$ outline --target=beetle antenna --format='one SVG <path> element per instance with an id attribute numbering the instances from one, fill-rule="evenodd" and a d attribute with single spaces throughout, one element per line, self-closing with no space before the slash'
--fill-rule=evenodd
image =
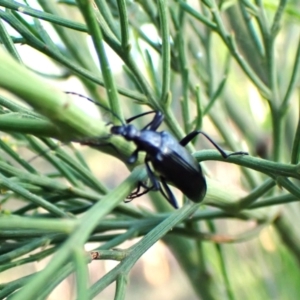
<path id="1" fill-rule="evenodd" d="M 121 118 L 115 113 L 110 109 L 107 107 L 86 96 L 75 92 L 65 91 L 64 93 L 77 96 L 85 99 L 100 107 L 105 110 L 109 112 L 115 117 L 122 123 L 123 126 L 124 124 Z"/>

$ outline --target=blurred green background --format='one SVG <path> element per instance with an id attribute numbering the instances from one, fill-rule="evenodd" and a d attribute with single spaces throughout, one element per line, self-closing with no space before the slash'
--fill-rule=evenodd
<path id="1" fill-rule="evenodd" d="M 177 299 L 299 299 L 299 281 L 300 243 L 298 226 L 300 189 L 299 184 L 300 108 L 299 104 L 300 54 L 300 3 L 296 1 L 210 1 L 128 1 L 124 0 L 110 1 L 10 1 L 0 0 L 0 152 L 1 215 L 0 220 L 0 299 Z M 124 119 L 150 109 L 163 111 L 166 120 L 159 130 L 166 129 L 179 140 L 193 130 L 203 130 L 227 151 L 249 151 L 249 156 L 235 156 L 225 161 L 204 137 L 195 138 L 187 147 L 201 164 L 208 183 L 207 195 L 201 205 L 192 203 L 173 186 L 172 188 L 181 208 L 175 211 L 157 191 L 126 204 L 122 203 L 141 179 L 145 178 L 145 169 L 125 163 L 136 147 L 122 138 L 110 137 L 107 122 L 119 122 L 109 112 L 76 95 L 66 95 L 64 91 L 84 94 Z M 89 148 L 70 141 L 97 140 L 99 147 Z M 151 116 L 135 120 L 136 127 L 141 128 L 151 120 Z M 143 166 L 143 155 L 136 164 Z"/>

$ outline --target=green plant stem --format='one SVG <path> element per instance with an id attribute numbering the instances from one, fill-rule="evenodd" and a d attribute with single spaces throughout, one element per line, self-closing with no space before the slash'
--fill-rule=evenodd
<path id="1" fill-rule="evenodd" d="M 89 275 L 88 268 L 86 262 L 87 261 L 86 254 L 83 249 L 79 249 L 78 248 L 74 249 L 72 254 L 74 263 L 75 271 L 76 275 L 77 297 L 76 299 L 81 300 L 85 300 L 89 299 L 88 296 L 88 287 Z"/>
<path id="2" fill-rule="evenodd" d="M 18 104 L 7 98 L 1 95 L 0 98 L 0 104 L 6 108 L 10 111 L 15 112 L 20 114 L 18 115 L 25 117 L 33 119 L 39 119 L 44 120 L 44 118 L 43 116 L 38 114 L 32 110 L 27 107 L 26 107 L 23 105 Z"/>
<path id="3" fill-rule="evenodd" d="M 43 136 L 48 137 L 59 138 L 63 139 L 60 134 L 60 130 L 53 125 L 52 123 L 47 120 L 31 119 L 15 114 L 0 115 L 0 130 L 6 132 L 17 132 L 25 134 L 32 134 L 38 136 Z"/>
<path id="4" fill-rule="evenodd" d="M 117 28 L 116 23 L 109 6 L 107 2 L 103 0 L 95 0 L 95 4 L 97 5 L 99 12 L 101 12 L 101 13 L 107 24 L 110 30 L 114 33 L 115 37 L 119 40 L 121 40 L 120 28 Z"/>
<path id="5" fill-rule="evenodd" d="M 0 63 L 2 72 L 0 72 L 0 86 L 15 94 L 26 101 L 41 113 L 46 115 L 50 119 L 57 124 L 63 125 L 68 133 L 74 131 L 85 136 L 101 136 L 101 131 L 107 133 L 107 129 L 104 123 L 95 120 L 91 121 L 91 117 L 83 114 L 81 109 L 72 104 L 72 98 L 64 93 L 54 88 L 29 71 L 24 67 L 20 65 L 2 50 L 0 53 Z"/>
<path id="6" fill-rule="evenodd" d="M 184 10 L 191 15 L 197 19 L 208 27 L 213 30 L 216 30 L 217 28 L 217 24 L 202 14 L 193 9 L 193 8 L 184 1 L 180 0 L 177 0 L 177 1 Z"/>
<path id="7" fill-rule="evenodd" d="M 296 164 L 299 163 L 300 151 L 300 97 L 299 95 L 298 108 L 298 121 L 296 130 L 295 134 L 292 148 L 291 161 L 292 164 Z M 299 54 L 300 56 L 300 53 Z"/>
<path id="8" fill-rule="evenodd" d="M 59 249 L 48 265 L 39 275 L 32 278 L 22 290 L 22 293 L 18 292 L 12 296 L 13 300 L 23 299 L 24 300 L 30 300 L 39 296 L 43 287 L 60 269 L 68 260 L 70 256 L 70 253 L 75 245 L 83 245 L 99 221 L 105 216 L 125 198 L 131 191 L 136 184 L 137 181 L 142 179 L 140 175 L 144 176 L 140 170 L 141 169 L 136 169 L 131 174 L 119 187 L 106 196 L 84 215 L 74 233 L 70 235 L 69 239 L 65 242 L 63 247 Z"/>
<path id="9" fill-rule="evenodd" d="M 0 6 L 6 7 L 6 8 L 21 12 L 30 16 L 39 18 L 40 19 L 51 22 L 80 31 L 87 32 L 87 27 L 83 24 L 79 24 L 70 20 L 67 20 L 59 17 L 53 14 L 47 13 L 40 10 L 33 9 L 30 7 L 21 3 L 19 3 L 15 1 L 4 0 L 0 0 Z"/>
<path id="10" fill-rule="evenodd" d="M 222 156 L 215 150 L 204 150 L 194 153 L 194 155 L 198 161 L 213 160 L 222 161 L 230 163 L 233 162 L 239 165 L 264 173 L 268 175 L 287 177 L 300 178 L 299 165 L 294 165 L 279 163 L 273 161 L 261 159 L 259 158 L 246 155 L 247 156 L 231 156 L 226 159 L 222 158 Z"/>
<path id="11" fill-rule="evenodd" d="M 232 290 L 232 286 L 231 288 L 229 277 L 225 263 L 225 261 L 224 252 L 222 247 L 220 244 L 216 243 L 215 246 L 218 258 L 219 258 L 221 269 L 221 271 L 225 286 L 228 299 L 233 300 L 234 300 L 234 296 Z M 216 230 L 214 223 L 212 221 L 208 221 L 208 226 L 211 232 L 215 234 Z"/>
<path id="12" fill-rule="evenodd" d="M 74 272 L 74 264 L 68 263 L 66 265 L 62 266 L 52 279 L 52 280 L 47 283 L 49 284 L 44 285 L 43 289 L 42 290 L 38 296 L 41 299 L 45 299 L 50 296 L 49 295 L 55 288 L 58 285 L 73 272 Z M 90 298 L 85 298 L 88 299 Z"/>
<path id="13" fill-rule="evenodd" d="M 127 11 L 126 2 L 123 0 L 118 0 L 117 2 L 119 10 L 120 22 L 121 38 L 121 42 L 123 50 L 124 51 L 126 52 L 130 50 L 129 33 L 129 24 L 128 20 L 129 20 Z"/>
<path id="14" fill-rule="evenodd" d="M 1 287 L 0 296 L 0 298 L 4 299 L 11 294 L 17 290 L 21 288 L 25 285 L 26 285 L 29 280 L 35 275 L 32 274 L 30 275 L 29 275 L 22 277 L 7 284 L 3 284 Z"/>
<path id="15" fill-rule="evenodd" d="M 51 152 L 48 151 L 49 149 L 44 150 L 41 146 L 39 142 L 34 138 L 30 136 L 28 136 L 28 140 L 31 147 L 37 152 L 39 156 L 43 155 L 61 174 L 64 177 L 75 187 L 79 188 L 80 184 L 75 175 L 72 171 L 67 168 L 66 165 L 54 156 L 53 156 Z M 47 143 L 47 139 L 42 140 L 46 143 Z M 56 147 L 58 147 L 57 145 L 56 143 Z M 59 152 L 63 152 L 62 150 Z"/>
<path id="16" fill-rule="evenodd" d="M 60 160 L 59 162 L 55 163 L 57 169 L 59 170 L 63 167 L 61 163 L 62 161 L 64 162 L 76 172 L 84 178 L 88 183 L 86 184 L 90 186 L 98 192 L 102 194 L 108 193 L 108 189 L 85 167 L 81 165 L 77 161 L 73 159 L 65 152 L 55 144 L 52 140 L 48 139 L 44 139 L 45 143 L 52 149 L 56 151 L 57 155 Z M 30 139 L 30 142 L 37 146 L 38 144 L 34 139 Z M 65 175 L 65 177 L 69 179 L 69 177 Z M 77 174 L 73 176 L 76 177 Z M 76 185 L 74 185 L 78 187 L 80 186 Z M 71 179 L 70 182 L 72 182 Z M 65 169 L 67 168 L 62 168 Z"/>
<path id="17" fill-rule="evenodd" d="M 48 177 L 40 175 L 35 174 L 31 174 L 20 170 L 19 169 L 8 164 L 0 161 L 0 170 L 12 176 L 17 177 L 19 181 L 23 182 L 33 183 L 38 186 L 48 189 L 52 190 L 53 192 L 57 192 L 68 193 L 94 201 L 99 200 L 99 195 L 95 193 L 78 188 L 74 187 L 70 187 L 70 185 Z M 16 184 L 16 191 L 18 188 L 18 184 L 17 180 L 7 179 L 5 185 L 10 186 Z M 30 196 L 30 193 L 26 193 L 26 195 Z M 31 201 L 35 203 L 37 201 L 33 200 Z M 20 188 L 23 192 L 23 188 Z M 46 200 L 42 200 L 43 203 Z M 34 196 L 36 195 L 32 194 L 34 198 Z M 4 185 L 4 180 L 3 183 Z"/>
<path id="18" fill-rule="evenodd" d="M 2 263 L 0 267 L 0 272 L 4 272 L 6 270 L 21 266 L 29 263 L 39 261 L 51 255 L 55 252 L 56 248 L 57 247 L 52 247 L 52 248 L 41 251 L 35 254 L 33 254 L 28 257 L 23 258 L 15 260 L 12 262 L 11 262 L 4 264 Z"/>
<path id="19" fill-rule="evenodd" d="M 214 0 L 209 1 L 205 1 L 205 5 L 209 8 L 213 16 L 214 22 L 218 28 L 215 30 L 221 37 L 235 59 L 249 78 L 257 87 L 266 98 L 270 98 L 270 90 L 265 85 L 253 71 L 247 63 L 239 52 L 235 43 L 234 36 L 228 34 L 223 23 L 218 6 Z M 187 5 L 184 5 L 183 8 L 189 12 L 187 9 Z M 198 19 L 202 22 L 203 20 Z"/>
<path id="20" fill-rule="evenodd" d="M 241 199 L 237 205 L 238 206 L 238 210 L 241 210 L 249 207 L 250 206 L 261 197 L 261 196 L 269 191 L 276 185 L 276 182 L 273 180 L 269 178 L 259 186 L 257 187 L 245 197 Z"/>
<path id="21" fill-rule="evenodd" d="M 300 67 L 300 37 L 299 37 L 297 50 L 296 53 L 294 62 L 293 66 L 293 70 L 290 81 L 288 86 L 283 100 L 281 106 L 281 111 L 283 115 L 287 110 L 288 109 L 291 96 L 297 84 L 297 79 L 299 79 Z"/>
<path id="22" fill-rule="evenodd" d="M 91 3 L 87 1 L 81 0 L 77 0 L 78 5 L 84 17 L 88 27 L 93 40 L 94 46 L 96 50 L 101 68 L 107 95 L 112 111 L 118 116 L 122 119 L 122 114 L 119 103 L 118 96 L 110 66 L 107 57 L 104 47 L 102 33 L 95 16 L 93 8 Z M 114 120 L 117 122 L 119 120 Z"/>
<path id="23" fill-rule="evenodd" d="M 58 220 L 52 219 L 54 220 L 40 219 L 33 219 L 26 217 L 7 216 L 0 219 L 0 229 L 17 229 L 15 228 L 23 229 L 34 229 L 38 228 L 42 230 L 51 232 L 55 231 L 63 233 L 71 233 L 75 229 L 78 224 L 78 222 L 69 218 L 62 220 L 63 219 Z M 51 239 L 51 237 L 47 237 L 46 241 Z"/>
<path id="24" fill-rule="evenodd" d="M 167 2 L 163 0 L 157 0 L 157 7 L 159 16 L 161 33 L 162 39 L 161 44 L 162 42 L 162 78 L 161 82 L 162 86 L 160 101 L 164 106 L 169 105 L 168 100 L 169 100 L 170 80 L 170 38 L 168 20 L 168 13 Z"/>
<path id="25" fill-rule="evenodd" d="M 296 233 L 292 225 L 286 216 L 281 214 L 275 221 L 274 224 L 275 228 L 280 236 L 282 240 L 288 249 L 293 253 L 298 265 L 300 265 L 300 246 L 299 236 L 297 232 Z"/>
<path id="26" fill-rule="evenodd" d="M 14 44 L 4 25 L 3 21 L 0 18 L 0 39 L 1 43 L 3 43 L 6 49 L 12 56 L 13 57 L 21 63 L 22 63 L 21 57 L 16 49 Z"/>
<path id="27" fill-rule="evenodd" d="M 208 273 L 207 268 L 203 267 L 205 257 L 199 257 L 197 250 L 194 243 L 187 239 L 183 236 L 177 235 L 171 235 L 173 236 L 168 235 L 163 238 L 164 241 L 168 246 L 171 250 L 173 254 L 176 258 L 180 266 L 184 271 L 188 279 L 196 294 L 204 299 L 214 299 L 213 295 L 212 286 L 212 281 Z M 186 253 L 183 257 L 182 253 Z"/>
<path id="28" fill-rule="evenodd" d="M 181 102 L 181 107 L 185 133 L 189 133 L 192 130 L 191 125 L 191 120 L 189 92 L 189 70 L 188 66 L 185 41 L 184 36 L 184 31 L 186 27 L 185 24 L 185 15 L 183 10 L 180 10 L 177 19 L 174 11 L 172 17 L 176 31 L 176 39 L 175 39 L 178 50 L 180 71 L 182 80 L 182 92 L 183 98 Z"/>
<path id="29" fill-rule="evenodd" d="M 126 289 L 128 281 L 128 275 L 124 274 L 120 274 L 117 278 L 116 283 L 116 287 L 115 300 L 121 300 L 125 299 L 126 293 Z"/>
<path id="30" fill-rule="evenodd" d="M 244 23 L 246 24 L 249 35 L 253 42 L 257 50 L 261 57 L 264 57 L 265 55 L 265 50 L 261 42 L 261 39 L 257 32 L 256 28 L 255 28 L 251 12 L 249 14 L 249 6 L 246 5 L 250 2 L 245 3 L 247 2 L 245 1 L 240 1 L 239 4 L 241 10 L 242 16 L 243 14 Z M 255 6 L 255 11 L 257 11 L 257 9 Z"/>
<path id="31" fill-rule="evenodd" d="M 72 60 L 81 66 L 85 69 L 91 71 L 96 76 L 100 78 L 101 74 L 89 50 L 86 38 L 86 34 L 82 32 L 78 32 L 77 30 L 73 30 L 65 26 L 58 25 L 57 23 L 50 21 L 56 32 L 59 36 L 65 46 L 66 55 L 70 57 Z M 55 16 L 61 18 L 61 22 L 68 22 L 69 18 L 67 10 L 60 9 L 60 6 L 56 3 L 52 1 L 38 0 L 39 5 L 42 7 L 44 11 L 50 13 Z M 98 85 L 88 80 L 83 77 L 80 78 L 90 92 L 91 96 L 97 101 L 101 103 L 106 104 L 106 103 L 99 95 L 99 89 Z M 54 46 L 55 51 L 60 51 L 57 46 Z M 86 25 L 80 24 L 85 27 L 85 31 L 87 32 Z"/>
<path id="32" fill-rule="evenodd" d="M 0 264 L 2 265 L 11 261 L 38 248 L 46 245 L 50 242 L 53 237 L 54 236 L 49 235 L 48 236 L 40 238 L 35 239 L 26 243 L 25 245 L 7 253 L 0 255 Z M 14 265 L 18 265 L 18 263 L 13 263 Z M 10 220 L 13 221 L 15 220 Z"/>
<path id="33" fill-rule="evenodd" d="M 297 197 L 300 198 L 300 190 L 299 186 L 296 185 L 292 183 L 292 181 L 287 178 L 281 177 L 281 176 L 277 178 L 277 182 L 279 186 L 283 187 L 292 194 Z"/>
<path id="34" fill-rule="evenodd" d="M 181 209 L 173 213 L 172 215 L 162 222 L 146 235 L 141 241 L 134 245 L 131 249 L 131 253 L 116 267 L 105 275 L 97 282 L 91 287 L 90 292 L 90 297 L 93 297 L 99 293 L 107 286 L 111 283 L 121 274 L 127 274 L 129 271 L 144 252 L 152 246 L 156 241 L 162 237 L 177 224 L 189 216 L 197 209 L 198 209 L 198 205 L 194 204 L 192 205 L 186 205 Z"/>
<path id="35" fill-rule="evenodd" d="M 20 157 L 19 153 L 13 150 L 7 143 L 0 139 L 0 149 L 1 149 L 11 156 L 14 160 L 20 164 L 23 168 L 29 172 L 36 174 L 38 173 L 35 168 L 30 165 L 26 160 L 21 157 Z"/>
<path id="36" fill-rule="evenodd" d="M 41 52 L 54 59 L 63 65 L 69 68 L 77 74 L 86 78 L 99 85 L 104 86 L 103 80 L 99 79 L 99 76 L 95 76 L 92 72 L 88 71 L 72 61 L 68 59 L 58 51 L 54 51 L 50 48 L 48 48 L 46 44 L 42 42 L 33 35 L 30 31 L 17 21 L 14 17 L 9 14 L 0 11 L 0 17 L 2 18 L 18 31 L 26 40 L 29 45 Z M 132 92 L 128 89 L 118 88 L 119 93 L 134 99 L 138 101 L 145 102 L 146 97 L 141 94 L 136 92 Z M 117 46 L 111 45 L 111 46 L 120 52 Z"/>
<path id="37" fill-rule="evenodd" d="M 283 16 L 284 11 L 286 6 L 288 2 L 287 0 L 280 0 L 278 5 L 277 10 L 274 17 L 270 32 L 271 32 L 271 35 L 275 37 L 277 35 L 280 28 L 280 23 Z"/>
<path id="38" fill-rule="evenodd" d="M 69 218 L 70 216 L 54 205 L 53 205 L 42 198 L 31 193 L 27 190 L 21 186 L 11 180 L 0 174 L 0 186 L 3 188 L 14 191 L 17 194 L 45 209 L 49 212 L 53 213 L 55 216 L 60 217 L 64 217 Z"/>
<path id="39" fill-rule="evenodd" d="M 286 194 L 282 195 L 269 197 L 267 197 L 257 202 L 251 204 L 249 208 L 250 209 L 255 209 L 263 207 L 273 206 L 275 205 L 286 204 L 299 201 L 299 197 L 297 197 L 291 194 Z"/>

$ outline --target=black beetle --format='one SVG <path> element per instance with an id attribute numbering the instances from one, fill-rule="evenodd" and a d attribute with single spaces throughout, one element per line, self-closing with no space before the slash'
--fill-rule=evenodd
<path id="1" fill-rule="evenodd" d="M 138 189 L 127 198 L 132 199 L 146 193 L 150 190 L 160 190 L 163 195 L 173 207 L 178 208 L 178 206 L 174 196 L 167 184 L 168 182 L 172 184 L 180 190 L 191 200 L 198 203 L 202 201 L 206 193 L 206 182 L 201 169 L 200 165 L 185 147 L 197 134 L 202 134 L 214 145 L 224 158 L 234 155 L 247 155 L 248 153 L 240 151 L 227 154 L 208 136 L 204 132 L 197 130 L 192 132 L 178 142 L 169 132 L 165 131 L 158 132 L 157 130 L 165 116 L 159 111 L 151 111 L 131 118 L 126 121 L 128 123 L 141 116 L 151 113 L 155 113 L 154 119 L 141 130 L 138 130 L 134 125 L 130 124 L 119 126 L 111 126 L 111 133 L 123 136 L 126 140 L 135 142 L 137 148 L 128 159 L 128 163 L 132 163 L 136 162 L 138 156 L 138 152 L 142 151 L 146 152 L 145 163 L 148 175 L 153 186 L 147 188 L 143 183 L 139 183 Z M 154 169 L 159 175 L 159 181 L 152 170 L 149 163 L 151 163 Z M 139 192 L 141 186 L 147 189 L 141 193 Z"/>
<path id="2" fill-rule="evenodd" d="M 137 147 L 136 149 L 127 160 L 130 164 L 135 163 L 138 157 L 138 152 L 143 151 L 146 153 L 145 164 L 151 184 L 150 188 L 143 183 L 139 182 L 137 189 L 127 197 L 131 200 L 144 194 L 151 190 L 159 190 L 162 194 L 173 207 L 178 208 L 176 200 L 167 183 L 171 183 L 180 190 L 191 200 L 197 203 L 202 201 L 206 193 L 206 182 L 201 169 L 200 165 L 197 161 L 185 147 L 196 135 L 201 134 L 205 136 L 216 148 L 225 159 L 233 155 L 247 155 L 248 153 L 240 151 L 228 154 L 213 141 L 208 135 L 201 131 L 196 130 L 190 133 L 180 141 L 176 140 L 169 132 L 165 131 L 158 132 L 157 130 L 163 121 L 164 115 L 159 111 L 151 111 L 137 115 L 126 120 L 127 124 L 119 126 L 111 126 L 111 134 L 123 136 L 126 140 L 134 142 Z M 143 128 L 139 130 L 133 125 L 129 123 L 138 118 L 151 113 L 155 113 L 153 120 Z M 83 141 L 78 141 L 82 144 L 97 147 L 101 146 L 98 141 L 87 139 Z M 66 93 L 73 94 L 84 98 L 102 107 L 102 106 L 91 99 L 79 94 L 71 92 Z M 158 173 L 159 180 L 151 168 L 150 163 L 152 164 L 154 170 Z M 141 187 L 145 188 L 145 191 L 140 192 Z"/>

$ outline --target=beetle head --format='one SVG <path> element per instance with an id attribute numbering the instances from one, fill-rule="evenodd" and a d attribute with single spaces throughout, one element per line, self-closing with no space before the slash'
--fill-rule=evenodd
<path id="1" fill-rule="evenodd" d="M 112 134 L 121 135 L 126 139 L 130 141 L 134 140 L 139 134 L 139 130 L 133 125 L 129 124 L 130 125 L 120 126 L 112 126 L 111 128 L 111 132 Z"/>

